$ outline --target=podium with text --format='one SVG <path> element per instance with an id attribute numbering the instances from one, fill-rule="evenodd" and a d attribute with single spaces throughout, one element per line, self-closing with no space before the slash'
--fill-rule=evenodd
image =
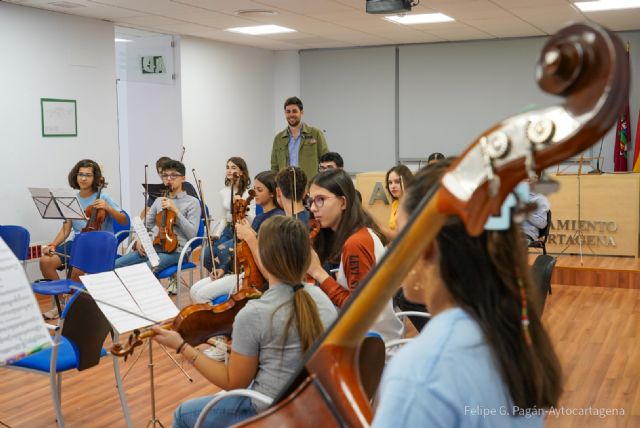
<path id="1" fill-rule="evenodd" d="M 582 251 L 584 255 L 630 256 L 638 257 L 640 227 L 639 223 L 640 201 L 640 174 L 634 173 L 604 173 L 606 174 L 552 175 L 560 184 L 560 190 L 549 196 L 552 215 L 552 224 L 546 246 L 549 253 L 578 254 L 580 249 L 578 239 L 582 239 Z"/>

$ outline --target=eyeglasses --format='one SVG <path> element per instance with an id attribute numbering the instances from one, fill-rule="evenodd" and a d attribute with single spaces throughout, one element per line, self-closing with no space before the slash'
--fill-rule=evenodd
<path id="1" fill-rule="evenodd" d="M 162 174 L 159 176 L 163 179 L 171 180 L 176 179 L 180 177 L 183 177 L 183 175 L 174 173 L 170 174 Z"/>
<path id="2" fill-rule="evenodd" d="M 86 179 L 94 177 L 94 174 L 90 173 L 78 173 L 76 174 L 77 178 L 86 178 Z"/>
<path id="3" fill-rule="evenodd" d="M 314 203 L 317 208 L 322 208 L 326 199 L 337 198 L 337 196 L 325 196 L 320 195 L 313 197 L 309 197 L 307 200 L 307 208 L 310 209 Z"/>

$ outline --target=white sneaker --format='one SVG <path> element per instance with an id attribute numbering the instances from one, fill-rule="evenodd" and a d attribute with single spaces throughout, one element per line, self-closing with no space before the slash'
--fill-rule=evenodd
<path id="1" fill-rule="evenodd" d="M 53 307 L 52 309 L 42 314 L 45 320 L 53 320 L 59 318 L 59 313 L 57 307 Z"/>
<path id="2" fill-rule="evenodd" d="M 176 295 L 177 293 L 177 281 L 175 277 L 175 276 L 171 278 L 167 288 L 167 291 L 169 295 Z"/>
<path id="3" fill-rule="evenodd" d="M 211 345 L 211 347 L 202 351 L 207 357 L 217 361 L 226 361 L 228 353 L 227 354 L 228 346 L 225 341 L 224 336 L 218 336 L 208 340 L 207 343 Z"/>

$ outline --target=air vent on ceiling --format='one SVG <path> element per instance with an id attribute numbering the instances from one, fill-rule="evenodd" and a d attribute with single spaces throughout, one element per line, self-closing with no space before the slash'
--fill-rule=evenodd
<path id="1" fill-rule="evenodd" d="M 71 9 L 72 8 L 82 7 L 86 7 L 85 5 L 81 4 L 64 1 L 59 1 L 57 2 L 49 2 L 49 4 L 58 7 Z"/>
<path id="2" fill-rule="evenodd" d="M 233 12 L 234 15 L 244 17 L 261 17 L 274 16 L 279 14 L 277 11 L 265 9 L 244 9 L 240 10 L 237 10 Z"/>

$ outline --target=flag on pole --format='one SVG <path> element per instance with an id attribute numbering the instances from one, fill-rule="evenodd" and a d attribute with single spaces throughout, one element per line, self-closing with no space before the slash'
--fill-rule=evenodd
<path id="1" fill-rule="evenodd" d="M 628 95 L 625 108 L 621 116 L 618 120 L 616 130 L 616 135 L 614 153 L 614 171 L 628 171 L 628 164 L 627 160 L 628 154 L 628 146 L 631 138 L 630 131 L 629 110 Z M 629 44 L 627 41 L 626 50 L 627 62 L 629 59 Z"/>
<path id="2" fill-rule="evenodd" d="M 617 123 L 614 158 L 614 171 L 628 171 L 627 158 L 628 150 L 628 146 L 630 138 L 629 121 L 629 108 L 628 103 Z"/>
<path id="3" fill-rule="evenodd" d="M 640 172 L 640 112 L 639 110 L 636 132 L 634 153 L 633 162 L 633 172 Z"/>

